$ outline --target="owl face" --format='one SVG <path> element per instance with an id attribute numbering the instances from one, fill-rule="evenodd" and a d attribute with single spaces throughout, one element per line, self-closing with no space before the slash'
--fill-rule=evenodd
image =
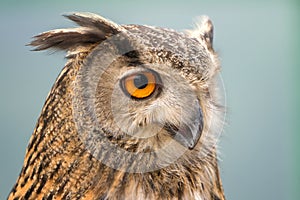
<path id="1" fill-rule="evenodd" d="M 205 130 L 207 108 L 205 103 L 209 95 L 208 80 L 209 68 L 212 63 L 208 50 L 197 40 L 169 30 L 149 27 L 135 26 L 123 32 L 106 39 L 95 48 L 86 59 L 78 73 L 76 81 L 76 88 L 82 88 L 75 93 L 74 105 L 80 105 L 75 110 L 75 119 L 82 119 L 77 125 L 81 127 L 77 130 L 83 130 L 84 140 L 89 149 L 93 151 L 104 144 L 94 142 L 103 140 L 103 133 L 105 138 L 111 138 L 105 144 L 114 144 L 106 148 L 111 148 L 118 152 L 122 150 L 139 153 L 141 157 L 149 157 L 143 154 L 149 152 L 164 159 L 171 158 L 168 163 L 177 159 L 187 151 L 191 151 L 200 145 L 199 139 Z M 84 113 L 85 118 L 76 114 L 76 113 Z M 167 39 L 162 41 L 162 35 Z M 88 123 L 86 119 L 91 119 Z"/>

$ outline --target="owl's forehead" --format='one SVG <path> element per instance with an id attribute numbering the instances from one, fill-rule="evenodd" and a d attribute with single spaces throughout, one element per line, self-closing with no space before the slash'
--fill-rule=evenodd
<path id="1" fill-rule="evenodd" d="M 170 29 L 163 28 L 157 27 L 137 25 L 127 25 L 123 27 L 125 28 L 132 34 L 140 39 L 139 42 L 143 45 L 147 47 L 159 50 L 171 51 L 173 54 L 177 54 L 183 57 L 191 58 L 192 57 L 197 57 L 201 54 L 203 57 L 208 56 L 204 46 L 195 38 L 190 38 L 187 34 Z"/>
<path id="2" fill-rule="evenodd" d="M 153 58 L 157 57 L 161 60 L 168 62 L 172 62 L 174 67 L 180 69 L 186 73 L 195 75 L 199 74 L 204 74 L 212 65 L 213 61 L 211 55 L 205 46 L 200 41 L 195 38 L 189 37 L 186 33 L 180 32 L 175 31 L 175 30 L 157 27 L 137 25 L 128 25 L 124 26 L 134 38 L 136 38 L 139 44 L 150 51 L 152 59 Z"/>

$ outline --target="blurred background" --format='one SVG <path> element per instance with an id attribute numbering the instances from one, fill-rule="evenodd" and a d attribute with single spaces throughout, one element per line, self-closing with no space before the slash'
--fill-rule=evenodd
<path id="1" fill-rule="evenodd" d="M 51 29 L 69 27 L 74 25 L 60 15 L 72 11 L 85 11 L 94 12 L 122 24 L 136 23 L 167 27 L 178 30 L 191 29 L 194 20 L 197 16 L 205 14 L 211 17 L 215 27 L 214 47 L 219 53 L 222 66 L 222 76 L 225 85 L 228 113 L 226 126 L 220 142 L 221 174 L 227 200 L 257 200 L 261 199 L 284 200 L 300 200 L 300 149 L 298 145 L 300 141 L 300 105 L 300 83 L 299 79 L 300 71 L 300 41 L 299 4 L 295 1 L 282 0 L 248 1 L 214 1 L 186 0 L 185 1 L 169 0 L 162 1 L 158 0 L 146 1 L 142 0 L 120 1 L 115 0 L 73 1 L 67 0 L 62 2 L 58 0 L 46 1 L 5 1 L 1 0 L 0 5 L 0 42 L 1 46 L 0 53 L 0 138 L 0 199 L 5 199 L 16 180 L 21 169 L 26 148 L 48 92 L 66 61 L 62 52 L 53 54 L 45 52 L 30 52 L 31 47 L 24 46 L 30 41 L 32 36 Z"/>

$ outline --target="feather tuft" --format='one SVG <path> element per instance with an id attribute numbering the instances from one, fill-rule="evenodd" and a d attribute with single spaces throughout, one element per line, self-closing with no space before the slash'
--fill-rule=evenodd
<path id="1" fill-rule="evenodd" d="M 115 23 L 100 16 L 90 13 L 72 13 L 74 14 L 64 15 L 64 16 L 78 24 L 80 27 L 73 28 L 59 29 L 47 31 L 40 34 L 34 37 L 32 43 L 31 41 L 28 45 L 35 47 L 34 51 L 47 50 L 45 49 L 53 48 L 59 50 L 64 50 L 69 51 L 76 48 L 76 47 L 90 45 L 104 40 L 109 37 L 122 31 L 123 27 Z"/>
<path id="2" fill-rule="evenodd" d="M 213 50 L 213 33 L 214 31 L 213 24 L 209 17 L 205 15 L 204 15 L 200 17 L 199 17 L 195 23 L 195 28 L 192 30 L 186 30 L 186 32 L 190 37 L 195 38 L 201 42 L 203 41 L 206 45 L 209 50 Z"/>

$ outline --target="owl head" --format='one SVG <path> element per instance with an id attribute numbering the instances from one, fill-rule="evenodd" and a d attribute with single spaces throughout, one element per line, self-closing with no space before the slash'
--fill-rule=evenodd
<path id="1" fill-rule="evenodd" d="M 50 48 L 67 51 L 68 63 L 62 72 L 61 76 L 70 68 L 76 68 L 74 77 L 69 88 L 69 94 L 72 100 L 68 103 L 72 108 L 72 118 L 76 128 L 76 133 L 86 149 L 96 158 L 105 164 L 113 168 L 134 172 L 152 171 L 169 165 L 176 162 L 195 162 L 194 157 L 204 160 L 207 155 L 211 155 L 220 132 L 222 112 L 217 95 L 216 76 L 220 68 L 217 56 L 212 46 L 213 42 L 213 26 L 208 17 L 203 17 L 195 30 L 180 32 L 164 28 L 138 25 L 120 25 L 94 14 L 88 13 L 75 13 L 65 16 L 78 24 L 79 28 L 59 29 L 43 33 L 37 36 L 31 44 L 38 50 L 42 50 Z"/>

